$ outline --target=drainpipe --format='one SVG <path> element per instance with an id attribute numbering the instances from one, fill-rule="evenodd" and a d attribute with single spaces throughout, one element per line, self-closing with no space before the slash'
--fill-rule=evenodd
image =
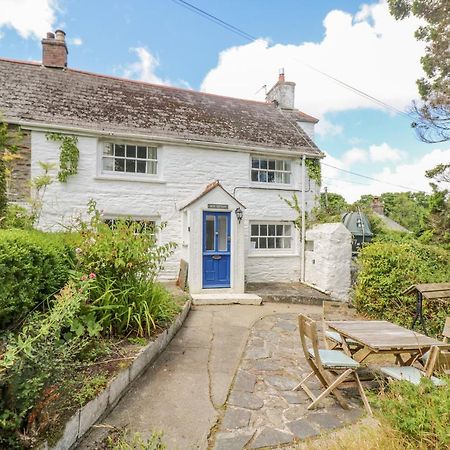
<path id="1" fill-rule="evenodd" d="M 305 282 L 305 231 L 306 223 L 305 225 L 306 218 L 305 214 L 306 202 L 305 198 L 306 170 L 306 155 L 302 154 L 301 177 L 302 188 L 301 207 L 301 274 L 300 281 Z"/>

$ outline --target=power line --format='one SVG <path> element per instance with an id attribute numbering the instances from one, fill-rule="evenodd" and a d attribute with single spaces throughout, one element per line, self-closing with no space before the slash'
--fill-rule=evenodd
<path id="1" fill-rule="evenodd" d="M 176 4 L 185 8 L 230 31 L 251 42 L 257 41 L 257 38 L 243 30 L 196 6 L 185 0 L 171 0 Z M 295 61 L 299 62 L 314 71 L 328 78 L 342 86 L 361 96 L 397 113 L 412 120 L 412 116 L 405 112 L 349 84 L 315 67 L 304 61 L 294 57 L 290 57 Z"/>
<path id="2" fill-rule="evenodd" d="M 385 181 L 381 180 L 365 175 L 360 174 L 328 164 L 323 162 L 320 163 L 323 165 L 332 168 L 336 169 L 345 173 L 346 173 L 373 181 L 384 184 L 402 188 L 402 189 L 406 189 L 410 191 L 414 191 L 419 192 L 421 191 L 418 189 L 405 186 Z"/>

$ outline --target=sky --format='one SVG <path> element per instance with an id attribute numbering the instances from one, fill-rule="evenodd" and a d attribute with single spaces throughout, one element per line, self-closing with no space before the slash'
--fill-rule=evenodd
<path id="1" fill-rule="evenodd" d="M 287 80 L 296 82 L 296 108 L 321 120 L 316 127 L 316 143 L 326 155 L 322 165 L 323 186 L 353 202 L 361 195 L 412 190 L 430 190 L 425 171 L 440 163 L 450 161 L 450 143 L 428 144 L 419 141 L 410 125 L 411 119 L 404 115 L 418 97 L 415 80 L 423 75 L 420 62 L 425 46 L 414 38 L 414 32 L 420 24 L 415 17 L 396 22 L 390 15 L 385 1 L 289 0 L 188 0 L 194 5 L 242 30 L 256 39 L 251 41 L 212 22 L 184 7 L 174 0 L 0 0 L 0 58 L 41 61 L 41 39 L 49 31 L 61 28 L 66 32 L 69 49 L 68 64 L 71 68 L 220 94 L 264 101 L 264 84 L 268 89 L 277 81 L 279 69 L 284 68 Z M 360 90 L 391 106 L 385 108 L 333 80 L 329 76 Z M 375 181 L 348 173 L 352 172 L 379 180 Z"/>

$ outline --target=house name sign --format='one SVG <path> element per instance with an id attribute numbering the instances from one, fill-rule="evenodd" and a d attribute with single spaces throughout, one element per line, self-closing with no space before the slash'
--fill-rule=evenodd
<path id="1" fill-rule="evenodd" d="M 229 209 L 228 205 L 226 204 L 208 204 L 208 208 L 211 209 L 221 209 L 225 210 Z"/>

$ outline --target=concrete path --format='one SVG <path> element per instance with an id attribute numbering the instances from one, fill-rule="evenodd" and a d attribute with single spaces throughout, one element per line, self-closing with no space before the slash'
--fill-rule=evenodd
<path id="1" fill-rule="evenodd" d="M 288 313 L 287 317 L 291 319 L 300 312 L 319 318 L 322 310 L 319 306 L 283 304 L 265 304 L 260 306 L 248 306 L 238 305 L 193 307 L 184 325 L 160 357 L 133 385 L 130 390 L 103 422 L 104 426 L 98 426 L 91 431 L 80 445 L 78 449 L 95 449 L 97 444 L 108 431 L 109 426 L 121 427 L 127 426 L 131 432 L 138 431 L 146 438 L 153 431 L 164 431 L 164 440 L 170 450 L 187 450 L 213 448 L 231 449 L 240 447 L 229 447 L 230 441 L 223 442 L 223 438 L 229 437 L 223 423 L 227 398 L 240 365 L 247 370 L 252 368 L 243 356 L 252 329 L 260 330 L 276 324 L 276 319 L 259 320 L 264 317 L 275 317 Z M 291 321 L 290 325 L 285 321 L 283 331 L 297 337 L 295 322 Z M 258 346 L 260 342 L 249 340 Z M 257 349 L 249 350 L 258 353 Z"/>

